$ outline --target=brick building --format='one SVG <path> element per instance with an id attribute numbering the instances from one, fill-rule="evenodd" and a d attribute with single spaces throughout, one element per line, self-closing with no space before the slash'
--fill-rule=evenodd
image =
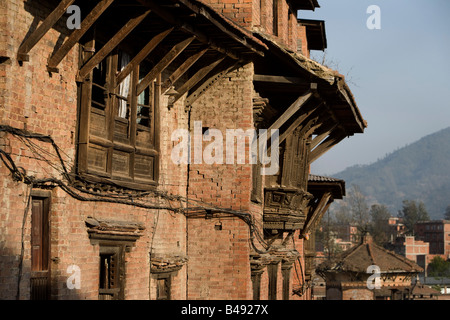
<path id="1" fill-rule="evenodd" d="M 324 262 L 319 265 L 317 269 L 317 273 L 322 276 L 326 283 L 326 300 L 406 300 L 411 298 L 411 294 L 414 287 L 414 280 L 423 269 L 412 261 L 404 257 L 375 244 L 371 236 L 368 233 L 361 238 L 360 244 L 344 252 L 335 258 Z M 375 266 L 378 270 L 374 269 Z"/>
<path id="2" fill-rule="evenodd" d="M 425 270 L 429 261 L 429 243 L 420 240 L 416 240 L 414 236 L 410 236 L 402 235 L 404 236 L 397 237 L 395 242 L 393 246 L 393 249 L 396 253 L 404 256 L 408 259 L 413 261 Z"/>
<path id="3" fill-rule="evenodd" d="M 309 165 L 342 139 L 364 131 L 366 124 L 342 75 L 309 59 L 309 50 L 326 48 L 323 22 L 297 20 L 297 10 L 315 10 L 317 1 L 257 1 L 135 0 L 61 0 L 7 0 L 0 3 L 0 180 L 2 191 L 0 197 L 0 299 L 310 299 L 311 270 L 307 262 L 309 236 L 331 202 L 344 195 L 343 184 L 334 180 L 309 185 Z M 270 142 L 269 162 L 251 162 L 253 146 L 240 132 L 257 132 L 258 141 Z M 228 130 L 234 130 L 229 144 L 222 144 Z M 267 175 L 273 164 L 279 170 Z"/>
<path id="4" fill-rule="evenodd" d="M 450 221 L 446 220 L 435 220 L 431 221 L 425 221 L 416 223 L 414 229 L 417 240 L 418 239 L 429 243 L 429 253 L 437 255 L 444 255 L 447 259 L 450 258 Z"/>

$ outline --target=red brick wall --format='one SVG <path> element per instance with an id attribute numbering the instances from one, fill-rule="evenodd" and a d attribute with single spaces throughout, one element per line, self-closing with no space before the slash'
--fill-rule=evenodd
<path id="1" fill-rule="evenodd" d="M 308 48 L 308 46 L 306 34 L 306 27 L 304 26 L 298 25 L 297 30 L 297 48 L 298 52 L 309 58 L 310 56 Z M 301 49 L 301 50 L 298 49 L 302 48 Z"/>
<path id="2" fill-rule="evenodd" d="M 274 28 L 274 0 L 200 0 L 204 3 L 209 5 L 218 12 L 241 26 L 251 30 L 257 28 L 270 35 L 275 35 Z M 290 12 L 288 4 L 285 0 L 278 0 L 278 9 L 277 40 L 294 50 L 296 49 L 296 33 L 297 23 L 296 12 Z"/>
<path id="3" fill-rule="evenodd" d="M 203 127 L 220 130 L 223 137 L 223 164 L 206 164 L 203 160 L 201 164 L 191 164 L 189 175 L 189 199 L 194 200 L 199 200 L 216 206 L 245 212 L 249 210 L 252 181 L 251 175 L 252 170 L 247 157 L 246 164 L 237 164 L 236 160 L 231 164 L 226 164 L 226 129 L 240 129 L 245 130 L 253 128 L 252 115 L 252 65 L 246 65 L 217 82 L 208 92 L 194 103 L 191 113 L 191 133 L 193 133 L 194 121 L 201 121 Z M 205 219 L 204 214 L 197 218 L 188 218 L 188 253 L 189 257 L 188 268 L 188 299 L 250 299 L 252 291 L 250 273 L 249 254 L 249 226 L 239 218 L 233 216 L 220 214 L 211 219 Z M 201 152 L 211 142 L 205 141 L 201 150 L 193 146 L 193 152 Z M 215 224 L 222 223 L 222 230 L 216 230 Z M 235 160 L 238 152 L 234 151 Z"/>
<path id="4" fill-rule="evenodd" d="M 0 64 L 0 124 L 51 136 L 60 149 L 70 171 L 74 166 L 77 123 L 77 85 L 74 80 L 78 66 L 78 45 L 72 49 L 59 66 L 60 72 L 50 75 L 46 69 L 47 59 L 54 50 L 58 38 L 67 33 L 63 19 L 41 39 L 30 52 L 30 60 L 21 66 L 16 59 L 18 48 L 30 30 L 36 27 L 34 21 L 42 21 L 52 10 L 46 2 L 10 0 L 1 2 L 0 19 L 0 55 L 10 58 Z M 186 255 L 186 221 L 183 215 L 163 210 L 148 210 L 120 204 L 84 202 L 73 199 L 59 188 L 54 188 L 51 194 L 50 221 L 52 296 L 57 299 L 98 299 L 99 246 L 90 243 L 84 220 L 90 215 L 98 218 L 142 223 L 145 227 L 142 237 L 137 240 L 133 248 L 125 256 L 126 276 L 125 299 L 147 299 L 156 297 L 149 290 L 150 253 Z M 27 201 L 27 187 L 24 183 L 13 181 L 7 168 L 0 162 L 0 256 L 0 299 L 15 299 L 17 291 L 23 217 Z M 161 109 L 161 164 L 160 190 L 186 196 L 186 166 L 173 164 L 170 157 L 172 145 L 168 128 L 187 127 L 187 122 L 182 101 L 169 112 L 163 103 Z M 36 158 L 23 143 L 9 134 L 0 133 L 0 147 L 10 153 L 15 162 L 37 178 L 61 177 L 58 171 Z M 30 298 L 30 238 L 31 212 L 28 212 L 24 227 L 24 251 L 20 299 Z M 186 296 L 186 271 L 184 267 L 172 281 L 172 298 L 183 300 Z M 81 289 L 68 289 L 66 283 L 69 276 L 66 271 L 68 266 L 73 264 L 81 267 Z M 49 144 L 39 143 L 47 152 L 53 152 Z M 159 201 L 149 196 L 146 200 Z"/>

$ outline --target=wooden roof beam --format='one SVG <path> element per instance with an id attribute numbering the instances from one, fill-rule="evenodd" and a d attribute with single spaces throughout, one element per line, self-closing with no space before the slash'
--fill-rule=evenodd
<path id="1" fill-rule="evenodd" d="M 237 67 L 240 63 L 240 62 L 235 61 L 233 64 L 228 67 L 206 80 L 197 88 L 191 93 L 189 95 L 186 99 L 186 108 L 189 109 L 189 108 L 211 85 L 217 81 L 231 70 Z"/>
<path id="2" fill-rule="evenodd" d="M 77 79 L 78 81 L 82 81 L 92 70 L 99 63 L 129 34 L 133 30 L 145 19 L 151 11 L 147 10 L 138 16 L 129 20 L 100 50 L 90 59 L 86 63 L 80 70 Z"/>
<path id="3" fill-rule="evenodd" d="M 158 44 L 172 32 L 174 28 L 173 27 L 160 33 L 151 39 L 144 47 L 124 68 L 116 77 L 116 87 L 130 74 L 132 70 L 144 60 L 154 49 Z"/>
<path id="4" fill-rule="evenodd" d="M 58 5 L 31 34 L 20 46 L 18 50 L 17 59 L 21 62 L 25 61 L 29 61 L 29 56 L 28 54 L 30 51 L 39 41 L 55 24 L 67 10 L 68 8 L 75 0 L 62 0 Z"/>
<path id="5" fill-rule="evenodd" d="M 59 72 L 57 67 L 62 60 L 68 53 L 73 47 L 97 20 L 101 15 L 115 0 L 101 0 L 89 13 L 84 20 L 80 23 L 80 29 L 75 29 L 70 35 L 60 48 L 49 58 L 47 64 L 47 68 L 49 72 Z"/>
<path id="6" fill-rule="evenodd" d="M 252 80 L 256 82 L 267 83 L 283 84 L 300 85 L 309 85 L 309 82 L 304 79 L 306 78 L 296 77 L 280 76 L 255 74 Z"/>
<path id="7" fill-rule="evenodd" d="M 320 143 L 337 127 L 337 123 L 332 123 L 325 127 L 323 128 L 324 132 L 318 135 L 312 139 L 310 147 L 313 149 Z"/>
<path id="8" fill-rule="evenodd" d="M 272 130 L 280 129 L 282 125 L 286 123 L 286 121 L 292 117 L 301 107 L 305 105 L 308 100 L 313 96 L 313 91 L 309 90 L 297 98 L 297 100 L 292 103 L 290 107 L 288 107 L 286 111 L 278 118 L 275 121 L 269 128 L 267 131 L 268 137 L 267 135 L 267 139 L 271 138 L 272 134 Z"/>
<path id="9" fill-rule="evenodd" d="M 313 210 L 312 214 L 309 217 L 304 228 L 301 233 L 302 235 L 306 235 L 308 233 L 313 229 L 315 224 L 320 221 L 324 213 L 326 212 L 333 201 L 331 192 L 325 192 L 322 196 L 318 203 Z"/>
<path id="10" fill-rule="evenodd" d="M 282 143 L 286 138 L 289 135 L 300 125 L 301 125 L 305 128 L 309 127 L 315 120 L 316 118 L 314 117 L 310 120 L 310 116 L 317 112 L 317 111 L 320 107 L 322 105 L 322 101 L 317 105 L 309 105 L 309 107 L 305 108 L 305 109 L 304 113 L 299 116 L 284 132 L 280 134 L 279 139 L 279 143 Z M 308 123 L 306 121 L 309 119 Z"/>
<path id="11" fill-rule="evenodd" d="M 149 85 L 157 76 L 159 74 L 180 54 L 182 53 L 185 48 L 189 46 L 189 45 L 196 37 L 191 37 L 186 39 L 185 39 L 174 46 L 150 71 L 139 83 L 137 86 L 137 95 L 140 95 Z"/>
<path id="12" fill-rule="evenodd" d="M 221 62 L 226 58 L 224 56 L 219 58 L 212 63 L 201 68 L 191 77 L 177 90 L 178 94 L 179 95 L 176 95 L 173 101 L 171 101 L 172 104 L 176 102 L 183 95 L 191 89 L 198 83 L 207 76 L 209 72 L 210 72 Z"/>
<path id="13" fill-rule="evenodd" d="M 169 11 L 163 8 L 150 0 L 136 0 L 145 6 L 149 7 L 150 9 L 164 20 L 175 26 L 180 29 L 195 36 L 197 40 L 207 45 L 211 48 L 221 53 L 226 55 L 235 60 L 241 60 L 240 56 L 232 50 L 227 49 L 220 46 L 213 40 L 202 32 L 196 27 L 189 24 L 179 17 L 177 17 Z"/>
<path id="14" fill-rule="evenodd" d="M 315 148 L 312 150 L 309 156 L 309 163 L 311 163 L 318 159 L 320 157 L 338 143 L 344 139 L 347 135 L 345 132 L 338 127 L 333 131 L 330 134 L 326 139 Z"/>
<path id="15" fill-rule="evenodd" d="M 205 54 L 208 49 L 209 48 L 203 48 L 193 55 L 188 58 L 170 75 L 168 79 L 166 79 L 162 85 L 162 89 L 163 91 L 170 87 L 171 86 L 184 74 Z"/>

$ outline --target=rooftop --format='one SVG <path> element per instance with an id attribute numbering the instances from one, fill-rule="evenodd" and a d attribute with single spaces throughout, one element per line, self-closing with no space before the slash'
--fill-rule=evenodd
<path id="1" fill-rule="evenodd" d="M 324 272 L 366 272 L 368 267 L 372 265 L 377 265 L 380 269 L 381 273 L 399 273 L 422 272 L 422 268 L 412 261 L 400 255 L 398 255 L 373 243 L 372 237 L 367 233 L 362 239 L 359 245 L 351 248 L 334 259 L 324 262 L 318 266 L 317 270 Z"/>

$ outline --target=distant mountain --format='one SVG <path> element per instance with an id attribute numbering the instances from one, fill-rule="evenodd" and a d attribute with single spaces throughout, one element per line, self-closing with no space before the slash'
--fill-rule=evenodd
<path id="1" fill-rule="evenodd" d="M 394 216 L 401 209 L 403 200 L 410 200 L 423 201 L 426 207 L 431 219 L 442 219 L 446 208 L 450 203 L 450 127 L 424 137 L 416 142 L 401 148 L 372 164 L 368 165 L 350 167 L 339 173 L 333 175 L 333 177 L 345 179 L 347 190 L 354 184 L 359 186 L 361 190 L 369 199 L 370 203 L 381 203 L 387 205 Z"/>

